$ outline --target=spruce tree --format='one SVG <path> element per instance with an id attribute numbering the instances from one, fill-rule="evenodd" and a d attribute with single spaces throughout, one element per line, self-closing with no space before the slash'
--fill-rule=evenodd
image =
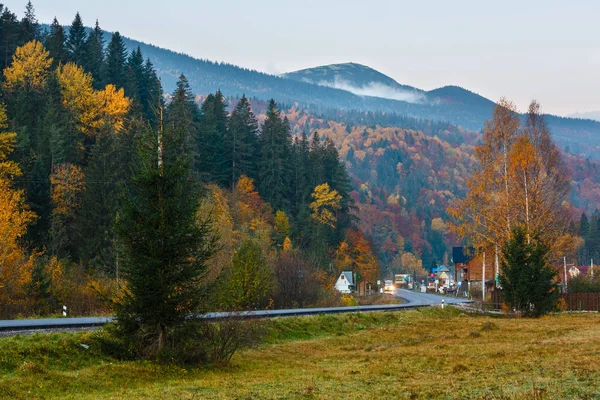
<path id="1" fill-rule="evenodd" d="M 145 120 L 154 125 L 155 121 L 155 110 L 157 109 L 158 105 L 162 103 L 162 90 L 160 81 L 152 64 L 148 58 L 143 68 L 143 79 L 140 91 L 140 101 L 144 114 Z"/>
<path id="2" fill-rule="evenodd" d="M 558 292 L 554 280 L 555 272 L 548 262 L 547 258 L 549 250 L 545 244 L 539 242 L 535 236 L 533 240 L 529 240 L 525 228 L 519 227 L 512 231 L 511 238 L 502 251 L 502 265 L 500 281 L 504 291 L 504 301 L 511 309 L 515 309 L 527 316 L 538 316 L 543 315 L 553 310 L 557 297 Z"/>
<path id="3" fill-rule="evenodd" d="M 251 109 L 251 106 L 244 94 L 230 115 L 226 139 L 226 147 L 229 167 L 231 172 L 231 177 L 229 183 L 231 187 L 236 183 L 240 176 L 245 175 L 251 178 L 256 178 L 256 170 L 258 147 L 258 123 Z"/>
<path id="4" fill-rule="evenodd" d="M 69 30 L 69 34 L 67 42 L 67 47 L 69 54 L 69 60 L 79 65 L 84 65 L 85 59 L 85 55 L 86 51 L 85 47 L 87 35 L 81 17 L 79 13 L 77 13 L 71 25 Z"/>
<path id="5" fill-rule="evenodd" d="M 120 212 L 116 230 L 122 253 L 121 273 L 127 286 L 124 296 L 116 305 L 119 333 L 142 355 L 153 357 L 159 355 L 166 348 L 175 348 L 185 325 L 194 322 L 187 317 L 204 310 L 202 285 L 207 261 L 216 250 L 209 223 L 197 223 L 196 215 L 199 199 L 199 189 L 190 178 L 189 159 L 180 152 L 184 139 L 181 133 L 185 129 L 176 125 L 167 127 L 163 132 L 149 132 L 140 143 L 139 161 Z M 159 145 L 161 149 L 160 156 L 157 151 Z"/>
<path id="6" fill-rule="evenodd" d="M 260 139 L 259 187 L 259 191 L 264 199 L 271 204 L 275 210 L 279 210 L 288 211 L 288 195 L 290 191 L 290 176 L 289 159 L 291 143 L 289 124 L 285 124 L 274 100 L 270 100 Z"/>
<path id="7" fill-rule="evenodd" d="M 95 28 L 89 35 L 85 44 L 85 59 L 84 68 L 87 72 L 91 73 L 94 79 L 94 88 L 98 90 L 102 88 L 104 81 L 104 47 L 105 45 L 103 32 L 100 27 L 98 21 L 96 21 Z"/>
<path id="8" fill-rule="evenodd" d="M 204 181 L 218 184 L 222 186 L 227 186 L 231 178 L 231 170 L 227 158 L 225 144 L 228 120 L 225 101 L 222 92 L 218 91 L 213 95 L 208 95 L 201 107 L 200 118 L 198 128 L 197 155 L 198 153 L 197 166 L 197 172 L 203 177 Z"/>
<path id="9" fill-rule="evenodd" d="M 26 6 L 25 15 L 20 24 L 21 28 L 21 43 L 26 43 L 33 40 L 39 40 L 41 35 L 40 34 L 40 26 L 38 21 L 35 15 L 35 10 L 30 0 Z"/>
<path id="10" fill-rule="evenodd" d="M 194 100 L 187 78 L 182 74 L 176 85 L 176 88 L 172 95 L 172 100 L 167 109 L 167 126 L 172 130 L 177 132 L 178 136 L 181 136 L 181 153 L 186 153 L 193 168 L 197 162 L 198 152 L 196 146 L 196 142 L 198 133 L 199 109 Z"/>
<path id="11" fill-rule="evenodd" d="M 115 32 L 112 36 L 107 49 L 106 64 L 106 83 L 115 85 L 119 89 L 125 87 L 126 73 L 127 51 L 124 41 L 119 32 Z"/>
<path id="12" fill-rule="evenodd" d="M 61 63 L 66 63 L 68 59 L 68 51 L 66 45 L 66 37 L 64 29 L 55 17 L 50 27 L 49 35 L 46 37 L 45 44 L 46 49 L 50 52 L 50 57 L 52 57 L 54 66 L 55 66 Z"/>
<path id="13" fill-rule="evenodd" d="M 8 67 L 12 61 L 12 57 L 17 47 L 24 44 L 20 39 L 21 30 L 20 29 L 20 24 L 16 15 L 6 8 L 5 8 L 0 18 L 0 25 L 2 28 L 0 31 L 0 54 L 2 58 L 2 68 Z"/>
<path id="14" fill-rule="evenodd" d="M 141 93 L 144 82 L 144 60 L 139 45 L 137 50 L 132 51 L 128 58 L 126 68 L 125 91 L 126 96 L 137 101 L 139 105 L 141 98 Z"/>

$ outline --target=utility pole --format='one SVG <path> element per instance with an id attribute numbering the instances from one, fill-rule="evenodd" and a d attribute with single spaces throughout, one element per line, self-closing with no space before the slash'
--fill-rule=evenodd
<path id="1" fill-rule="evenodd" d="M 485 280 L 486 258 L 486 255 L 484 251 L 483 255 L 482 272 L 482 309 L 484 308 L 485 298 L 486 298 L 485 293 L 486 295 Z"/>
<path id="2" fill-rule="evenodd" d="M 498 288 L 500 287 L 499 278 L 499 264 L 498 251 L 498 247 L 496 244 L 495 249 L 495 279 L 496 287 Z"/>
<path id="3" fill-rule="evenodd" d="M 594 270 L 593 257 L 591 260 L 591 266 L 590 271 L 592 280 L 594 277 Z"/>
<path id="4" fill-rule="evenodd" d="M 566 294 L 567 288 L 567 272 L 566 255 L 564 258 L 564 291 Z"/>

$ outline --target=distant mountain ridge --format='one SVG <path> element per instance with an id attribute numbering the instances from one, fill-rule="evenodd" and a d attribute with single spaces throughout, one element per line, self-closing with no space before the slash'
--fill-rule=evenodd
<path id="1" fill-rule="evenodd" d="M 162 81 L 165 92 L 172 92 L 181 73 L 186 75 L 194 92 L 198 94 L 212 93 L 220 89 L 226 96 L 237 97 L 243 95 L 263 100 L 273 98 L 279 103 L 290 104 L 297 103 L 314 113 L 327 112 L 372 111 L 434 121 L 445 121 L 469 130 L 478 131 L 482 129 L 486 119 L 490 119 L 495 105 L 493 101 L 458 86 L 447 86 L 427 92 L 398 82 L 387 76 L 366 66 L 354 63 L 337 64 L 301 70 L 278 76 L 268 74 L 233 65 L 196 58 L 124 37 L 129 52 L 140 47 L 145 57 L 150 58 Z M 600 159 L 600 121 L 547 116 L 547 120 L 555 139 L 563 149 L 568 148 L 571 152 Z M 304 79 L 308 75 L 330 78 L 334 69 L 339 80 L 351 82 L 353 87 L 372 89 L 367 83 L 374 82 L 398 91 L 409 93 L 419 97 L 407 99 L 389 98 L 372 96 L 379 93 L 359 92 L 313 83 L 314 79 Z M 111 34 L 105 32 L 107 43 Z"/>
<path id="2" fill-rule="evenodd" d="M 404 85 L 399 83 L 390 77 L 365 65 L 349 62 L 351 63 L 336 64 L 304 69 L 288 73 L 282 74 L 284 78 L 345 90 L 360 96 L 370 96 L 410 102 L 423 102 L 427 101 L 424 91 L 408 85 Z"/>

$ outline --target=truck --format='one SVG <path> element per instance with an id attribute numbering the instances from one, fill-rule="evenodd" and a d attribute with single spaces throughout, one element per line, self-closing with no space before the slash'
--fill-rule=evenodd
<path id="1" fill-rule="evenodd" d="M 395 274 L 394 279 L 395 288 L 396 287 L 401 288 L 407 288 L 412 289 L 412 276 L 409 274 Z"/>

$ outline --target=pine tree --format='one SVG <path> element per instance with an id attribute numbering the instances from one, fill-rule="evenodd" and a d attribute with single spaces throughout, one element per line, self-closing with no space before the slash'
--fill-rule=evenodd
<path id="1" fill-rule="evenodd" d="M 93 31 L 89 35 L 85 44 L 85 59 L 84 68 L 87 72 L 91 73 L 94 79 L 94 88 L 98 90 L 102 89 L 105 80 L 104 75 L 104 47 L 105 45 L 103 32 L 101 29 L 97 20 Z"/>
<path id="2" fill-rule="evenodd" d="M 144 60 L 139 45 L 137 50 L 132 51 L 128 58 L 126 69 L 125 92 L 126 96 L 135 100 L 138 106 L 141 107 L 141 100 L 144 83 Z"/>
<path id="3" fill-rule="evenodd" d="M 511 309 L 515 309 L 527 316 L 538 316 L 543 315 L 553 310 L 558 292 L 554 281 L 555 271 L 549 265 L 547 259 L 549 252 L 549 247 L 536 240 L 530 240 L 524 228 L 519 227 L 513 230 L 512 236 L 503 249 L 502 265 L 500 279 L 504 292 L 504 300 Z"/>
<path id="4" fill-rule="evenodd" d="M 219 90 L 214 95 L 210 94 L 200 108 L 201 113 L 199 121 L 198 130 L 197 155 L 198 153 L 197 166 L 197 171 L 203 178 L 207 182 L 211 182 L 216 183 L 222 186 L 228 186 L 231 178 L 231 169 L 227 159 L 225 144 L 227 132 L 228 119 L 224 97 Z"/>
<path id="5" fill-rule="evenodd" d="M 226 145 L 229 167 L 231 170 L 231 176 L 229 184 L 232 188 L 242 174 L 255 179 L 257 174 L 255 168 L 257 160 L 258 146 L 258 123 L 251 109 L 251 106 L 244 94 L 231 114 L 229 121 L 229 127 L 227 131 Z"/>
<path id="6" fill-rule="evenodd" d="M 35 15 L 35 11 L 31 1 L 28 1 L 26 8 L 25 15 L 21 22 L 21 43 L 26 43 L 33 40 L 39 40 L 41 35 L 40 34 L 40 26 L 38 21 Z"/>
<path id="7" fill-rule="evenodd" d="M 157 109 L 157 105 L 162 103 L 162 90 L 160 81 L 152 64 L 148 58 L 143 68 L 143 81 L 140 90 L 140 101 L 144 114 L 145 119 L 154 125 L 155 119 L 155 110 Z"/>
<path id="8" fill-rule="evenodd" d="M 271 204 L 274 209 L 279 210 L 288 211 L 288 195 L 291 190 L 289 183 L 290 177 L 289 160 L 291 141 L 289 123 L 287 125 L 282 121 L 280 112 L 274 100 L 270 100 L 260 139 L 259 190 L 264 199 Z"/>
<path id="9" fill-rule="evenodd" d="M 0 25 L 2 28 L 0 31 L 1 38 L 0 43 L 0 57 L 2 57 L 2 67 L 5 68 L 9 66 L 13 55 L 17 47 L 23 44 L 20 39 L 20 25 L 16 15 L 5 8 L 0 18 Z"/>
<path id="10" fill-rule="evenodd" d="M 69 60 L 79 65 L 84 65 L 85 59 L 85 55 L 86 51 L 85 47 L 87 35 L 81 17 L 79 13 L 77 13 L 73 21 L 69 30 L 69 34 L 67 42 L 67 47 L 69 54 Z"/>
<path id="11" fill-rule="evenodd" d="M 190 180 L 189 162 L 180 152 L 184 139 L 181 135 L 185 128 L 176 126 L 169 126 L 157 135 L 150 131 L 141 143 L 140 160 L 118 218 L 117 233 L 122 251 L 122 261 L 121 273 L 127 285 L 126 294 L 116 305 L 120 334 L 142 355 L 153 357 L 160 354 L 166 346 L 175 345 L 183 326 L 194 322 L 187 317 L 204 309 L 202 283 L 207 261 L 215 251 L 215 245 L 208 222 L 199 225 L 196 219 L 199 196 L 198 186 Z M 162 150 L 160 159 L 156 150 L 160 144 Z"/>
<path id="12" fill-rule="evenodd" d="M 50 57 L 52 57 L 54 61 L 54 67 L 61 63 L 66 63 L 68 59 L 68 51 L 66 45 L 66 37 L 64 29 L 55 17 L 51 25 L 49 33 L 45 41 L 45 46 L 50 53 Z"/>
<path id="13" fill-rule="evenodd" d="M 198 132 L 199 109 L 194 100 L 187 78 L 182 74 L 176 85 L 176 88 L 172 95 L 172 100 L 167 109 L 167 126 L 172 130 L 177 131 L 178 136 L 182 136 L 181 147 L 180 151 L 188 156 L 193 167 L 197 163 L 198 151 L 196 147 L 196 143 Z"/>
<path id="14" fill-rule="evenodd" d="M 124 41 L 119 32 L 115 32 L 112 37 L 107 49 L 106 66 L 106 80 L 108 84 L 113 84 L 118 88 L 122 88 L 125 86 L 126 74 L 127 50 Z"/>

